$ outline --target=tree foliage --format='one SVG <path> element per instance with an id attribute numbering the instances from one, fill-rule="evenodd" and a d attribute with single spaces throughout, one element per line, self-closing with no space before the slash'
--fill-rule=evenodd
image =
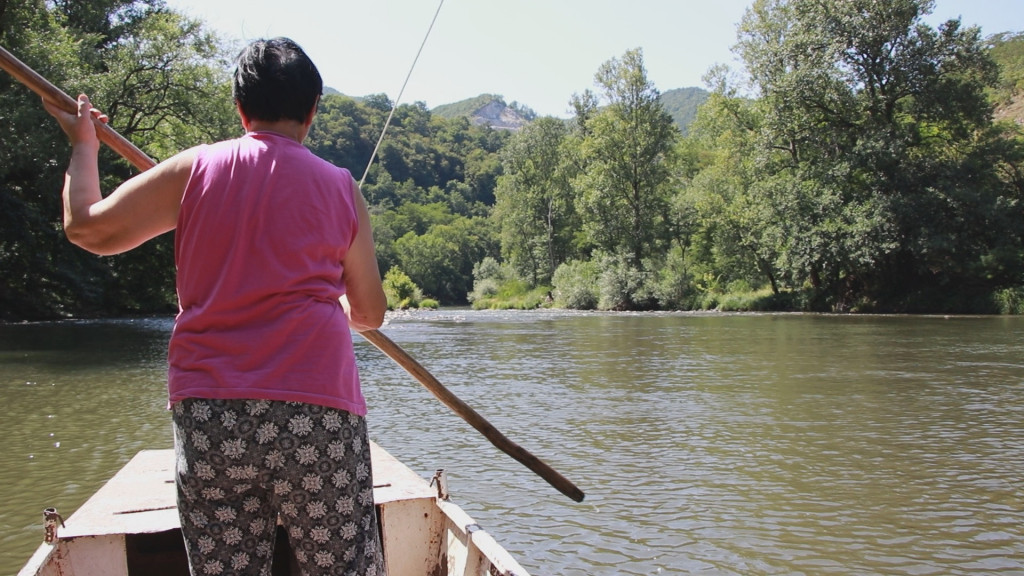
<path id="1" fill-rule="evenodd" d="M 916 311 L 920 305 L 963 310 L 994 289 L 1020 280 L 1020 235 L 1015 198 L 991 167 L 1005 162 L 1006 143 L 991 125 L 986 89 L 995 83 L 998 72 L 975 28 L 964 28 L 954 19 L 934 29 L 921 22 L 933 5 L 928 0 L 896 0 L 884 3 L 867 0 L 757 0 L 741 22 L 737 50 L 746 67 L 756 99 L 749 104 L 721 90 L 710 108 L 718 118 L 731 117 L 733 123 L 708 126 L 715 138 L 735 142 L 735 129 L 747 133 L 721 162 L 749 167 L 748 177 L 733 180 L 724 195 L 713 186 L 722 179 L 703 181 L 705 198 L 739 209 L 720 220 L 738 242 L 732 247 L 715 243 L 738 259 L 748 258 L 748 270 L 759 269 L 774 286 L 782 280 L 791 289 L 808 288 L 814 307 Z"/>
<path id="2" fill-rule="evenodd" d="M 494 187 L 502 169 L 498 156 L 509 135 L 484 126 L 473 126 L 464 118 L 447 119 L 435 116 L 420 103 L 397 106 L 377 160 L 369 169 L 363 191 L 370 206 L 379 266 L 385 274 L 395 266 L 427 295 L 449 304 L 464 304 L 473 284 L 472 266 L 486 255 L 497 254 L 496 232 L 487 217 L 494 202 Z M 393 104 L 384 97 L 360 101 L 341 95 L 325 94 L 306 145 L 317 154 L 338 165 L 348 168 L 361 179 Z"/>
<path id="3" fill-rule="evenodd" d="M 570 98 L 571 119 L 541 118 L 515 102 L 510 107 L 533 121 L 518 133 L 474 125 L 467 115 L 485 103 L 504 102 L 490 95 L 430 111 L 423 103 L 398 105 L 372 165 L 370 161 L 394 103 L 383 93 L 355 99 L 327 89 L 306 143 L 313 152 L 353 172 L 369 202 L 379 263 L 399 304 L 411 291 L 452 304 L 539 306 L 621 309 L 721 307 L 898 311 L 1018 311 L 1024 280 L 1024 134 L 1017 123 L 991 120 L 997 105 L 1002 118 L 1019 118 L 1024 71 L 1021 34 L 1009 32 L 982 40 L 979 30 L 952 19 L 934 28 L 923 23 L 933 0 L 755 0 L 740 22 L 735 50 L 743 69 L 714 68 L 706 75 L 709 91 L 673 90 L 663 96 L 648 78 L 639 48 L 607 61 L 596 71 L 594 87 Z M 112 126 L 159 160 L 191 145 L 241 134 L 226 80 L 236 47 L 156 0 L 9 0 L 0 3 L 0 43 L 68 92 L 87 92 L 111 118 Z M 126 255 L 99 259 L 71 246 L 62 236 L 59 192 L 68 151 L 66 139 L 32 93 L 0 73 L 0 314 L 6 319 L 170 311 L 174 305 L 171 235 L 166 235 Z M 105 191 L 132 175 L 133 169 L 105 149 L 101 157 Z M 671 115 L 693 114 L 697 116 L 685 134 Z"/>
<path id="4" fill-rule="evenodd" d="M 459 216 L 454 218 L 450 224 L 436 224 L 423 234 L 408 232 L 395 242 L 399 268 L 408 274 L 427 294 L 449 304 L 463 304 L 467 302 L 467 296 L 473 289 L 473 266 L 487 256 L 494 256 L 497 252 L 497 243 L 493 238 L 491 227 L 488 221 L 482 218 L 467 218 Z"/>
<path id="5" fill-rule="evenodd" d="M 1006 105 L 1019 98 L 1024 92 L 1024 31 L 1019 31 L 1015 33 L 1008 32 L 997 34 L 989 39 L 991 47 L 991 56 L 1000 66 L 1000 79 L 996 87 L 992 90 L 994 102 L 998 105 Z"/>
<path id="6" fill-rule="evenodd" d="M 695 87 L 686 88 L 677 88 L 661 93 L 660 100 L 665 110 L 672 118 L 676 126 L 684 136 L 688 135 L 690 125 L 695 121 L 698 109 L 708 100 L 709 92 L 703 88 Z"/>
<path id="7" fill-rule="evenodd" d="M 97 2 L 10 0 L 0 5 L 0 43 L 54 83 L 71 93 L 86 92 L 110 117 L 113 128 L 158 160 L 193 145 L 242 134 L 230 95 L 229 73 L 237 46 L 208 32 L 202 24 L 168 9 L 161 0 L 104 0 Z M 6 319 L 170 311 L 175 307 L 172 234 L 164 235 L 131 252 L 100 259 L 68 244 L 61 231 L 59 190 L 69 151 L 66 138 L 39 104 L 38 98 L 5 74 L 0 76 L 0 182 L 0 267 L 5 271 L 0 286 L 0 306 Z M 373 212 L 383 272 L 403 263 L 411 270 L 411 280 L 449 302 L 465 302 L 475 260 L 498 250 L 488 219 L 501 166 L 497 156 L 509 135 L 483 126 L 473 126 L 464 118 L 446 119 L 432 115 L 421 103 L 399 106 L 364 187 Z M 306 144 L 317 154 L 361 177 L 393 104 L 383 93 L 357 100 L 328 89 Z M 109 191 L 135 171 L 109 150 L 101 152 L 102 189 Z"/>
<path id="8" fill-rule="evenodd" d="M 502 151 L 503 176 L 498 181 L 494 217 L 500 226 L 502 254 L 518 273 L 536 286 L 548 284 L 558 266 L 575 255 L 573 238 L 580 219 L 574 205 L 574 197 L 571 180 L 575 174 L 574 166 L 564 159 L 571 155 L 566 149 L 570 145 L 568 129 L 563 121 L 548 117 L 539 119 L 514 136 Z"/>
<path id="9" fill-rule="evenodd" d="M 663 248 L 668 235 L 669 223 L 665 218 L 670 190 L 670 158 L 678 132 L 659 101 L 659 93 L 647 77 L 641 50 L 626 51 L 621 59 L 613 58 L 601 66 L 595 77 L 607 104 L 578 122 L 585 125 L 580 144 L 585 167 L 575 180 L 578 208 L 583 217 L 583 229 L 595 245 L 610 252 L 624 251 L 633 265 L 639 265 L 644 258 Z"/>
<path id="10" fill-rule="evenodd" d="M 181 147 L 226 134 L 226 126 L 233 125 L 233 109 L 224 89 L 224 48 L 197 23 L 166 10 L 161 1 L 47 2 L 30 0 L 10 0 L 0 10 L 0 43 L 45 77 L 70 93 L 86 92 L 110 115 L 112 127 L 158 158 Z M 160 238 L 134 253 L 112 258 L 96 258 L 68 244 L 61 231 L 60 188 L 69 152 L 66 137 L 39 104 L 39 98 L 5 74 L 0 78 L 0 137 L 4 144 L 0 150 L 0 266 L 5 272 L 0 288 L 0 314 L 7 319 L 51 317 L 57 315 L 166 310 L 173 306 L 173 259 L 169 238 Z M 105 189 L 109 191 L 133 170 L 106 150 L 100 157 Z"/>

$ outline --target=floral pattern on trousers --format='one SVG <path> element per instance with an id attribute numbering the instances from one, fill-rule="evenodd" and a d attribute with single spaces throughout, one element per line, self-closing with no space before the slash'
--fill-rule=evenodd
<path id="1" fill-rule="evenodd" d="M 370 450 L 365 419 L 347 412 L 311 404 L 254 400 L 216 400 L 191 398 L 174 404 L 173 412 L 179 514 L 193 576 L 270 575 L 277 523 L 279 518 L 303 575 L 384 576 L 373 496 Z"/>

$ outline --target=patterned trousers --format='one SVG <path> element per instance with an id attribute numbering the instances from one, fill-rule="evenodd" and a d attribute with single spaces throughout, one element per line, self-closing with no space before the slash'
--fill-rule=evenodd
<path id="1" fill-rule="evenodd" d="M 278 520 L 282 525 L 303 575 L 385 576 L 373 500 L 370 449 L 365 419 L 343 411 L 304 403 L 245 400 L 186 399 L 172 407 L 175 444 L 179 515 L 193 576 L 270 575 Z"/>

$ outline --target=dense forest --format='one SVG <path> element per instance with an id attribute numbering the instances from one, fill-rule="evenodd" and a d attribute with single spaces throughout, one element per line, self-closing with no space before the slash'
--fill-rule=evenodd
<path id="1" fill-rule="evenodd" d="M 662 309 L 795 310 L 862 312 L 1022 313 L 1024 307 L 1024 135 L 1018 120 L 1024 77 L 1024 33 L 1006 32 L 983 39 L 979 30 L 954 19 L 935 28 L 923 24 L 932 0 L 755 0 L 739 24 L 735 47 L 742 69 L 715 67 L 706 74 L 707 89 L 658 90 L 647 77 L 641 48 L 612 56 L 594 73 L 594 86 L 566 96 L 572 118 L 537 117 L 527 106 L 489 95 L 430 110 L 423 103 L 399 104 L 363 187 L 372 212 L 377 251 L 392 307 L 429 304 L 527 308 L 542 306 L 619 310 Z M 109 115 L 114 128 L 158 160 L 188 146 L 240 135 L 228 81 L 237 44 L 154 0 L 10 0 L 0 3 L 0 44 L 68 92 L 86 92 Z M 59 192 L 69 152 L 65 137 L 31 92 L 0 73 L 0 319 L 9 320 L 173 312 L 175 308 L 172 233 L 124 255 L 99 258 L 72 246 L 62 237 Z M 331 88 L 324 94 L 307 145 L 316 153 L 362 177 L 393 103 L 385 93 L 354 98 Z M 520 129 L 503 129 L 476 120 L 477 111 L 496 102 L 523 123 Z M 107 150 L 101 157 L 105 191 L 134 173 L 126 163 Z"/>

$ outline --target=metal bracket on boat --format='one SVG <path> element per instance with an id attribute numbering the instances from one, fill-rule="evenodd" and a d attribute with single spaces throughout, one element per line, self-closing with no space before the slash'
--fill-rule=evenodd
<path id="1" fill-rule="evenodd" d="M 44 538 L 44 542 L 50 544 L 56 542 L 57 538 L 57 528 L 58 522 L 61 527 L 65 526 L 62 516 L 57 512 L 56 508 L 50 507 L 43 510 L 44 520 L 44 529 L 45 533 Z"/>
<path id="2" fill-rule="evenodd" d="M 449 501 L 449 494 L 446 473 L 444 469 L 437 469 L 433 477 L 430 482 L 430 486 L 434 486 L 436 483 L 437 489 L 438 499 L 445 501 Z"/>

